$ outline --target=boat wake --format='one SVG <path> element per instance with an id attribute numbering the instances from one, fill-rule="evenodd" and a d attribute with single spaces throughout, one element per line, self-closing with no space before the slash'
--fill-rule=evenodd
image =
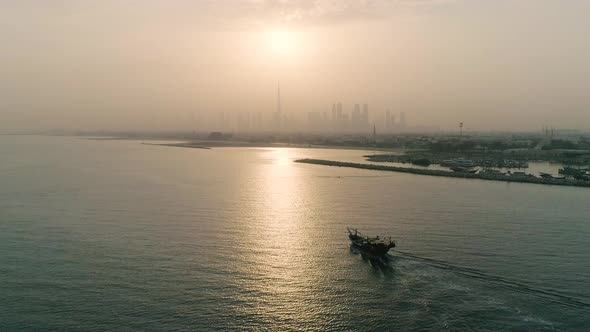
<path id="1" fill-rule="evenodd" d="M 578 309 L 582 309 L 590 311 L 590 303 L 584 301 L 552 290 L 546 290 L 529 286 L 523 283 L 505 278 L 489 274 L 473 269 L 453 265 L 446 262 L 418 256 L 402 251 L 396 251 L 393 257 L 403 259 L 421 262 L 437 268 L 448 270 L 468 278 L 489 282 L 497 286 L 520 293 L 543 298 L 544 299 L 560 305 Z"/>
<path id="2" fill-rule="evenodd" d="M 357 248 L 354 244 L 350 244 L 350 251 L 353 255 L 357 255 L 361 257 L 363 261 L 369 263 L 373 270 L 379 274 L 387 278 L 392 277 L 395 271 L 391 264 L 393 261 L 393 257 L 389 255 L 376 256 L 368 254 Z"/>

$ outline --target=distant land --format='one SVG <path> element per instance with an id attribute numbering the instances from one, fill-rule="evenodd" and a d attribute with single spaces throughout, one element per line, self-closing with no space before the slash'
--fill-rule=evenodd
<path id="1" fill-rule="evenodd" d="M 424 133 L 375 134 L 371 135 L 349 134 L 287 134 L 283 133 L 239 134 L 220 132 L 198 133 L 104 133 L 86 133 L 78 137 L 95 140 L 140 140 L 144 144 L 186 148 L 206 149 L 224 147 L 283 147 L 355 149 L 383 151 L 383 154 L 366 156 L 369 164 L 344 163 L 330 160 L 300 160 L 300 162 L 324 165 L 402 172 L 417 174 L 505 181 L 590 187 L 590 133 L 568 130 L 556 130 L 549 127 L 540 132 L 469 132 L 428 134 Z M 548 162 L 552 166 L 541 169 L 535 165 Z"/>

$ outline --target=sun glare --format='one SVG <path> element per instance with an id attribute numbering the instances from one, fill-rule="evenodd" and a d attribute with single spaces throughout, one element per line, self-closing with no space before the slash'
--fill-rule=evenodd
<path id="1" fill-rule="evenodd" d="M 298 51 L 300 46 L 300 42 L 298 36 L 295 32 L 287 30 L 274 30 L 267 33 L 267 40 L 269 48 L 272 53 L 276 55 L 285 56 L 292 56 Z"/>

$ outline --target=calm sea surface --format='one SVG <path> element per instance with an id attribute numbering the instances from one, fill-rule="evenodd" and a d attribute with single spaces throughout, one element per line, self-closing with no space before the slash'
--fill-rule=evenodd
<path id="1" fill-rule="evenodd" d="M 590 189 L 433 177 L 292 163 L 294 159 L 306 157 L 359 162 L 367 151 L 276 148 L 220 148 L 205 150 L 143 145 L 133 141 L 91 141 L 73 138 L 4 136 L 0 138 L 0 331 L 66 330 L 75 331 L 134 330 L 138 331 L 229 330 L 411 331 L 434 330 L 588 331 L 590 327 Z M 354 226 L 369 234 L 393 235 L 399 245 L 386 262 L 370 262 L 350 249 L 345 226 Z"/>

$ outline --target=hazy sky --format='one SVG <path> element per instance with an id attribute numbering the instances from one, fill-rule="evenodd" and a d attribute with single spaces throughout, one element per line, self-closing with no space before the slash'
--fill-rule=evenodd
<path id="1" fill-rule="evenodd" d="M 94 129 L 185 129 L 190 116 L 211 112 L 274 111 L 277 80 L 281 82 L 284 112 L 330 111 L 333 101 L 342 101 L 349 111 L 355 102 L 369 102 L 370 112 L 405 111 L 411 123 L 454 128 L 460 120 L 470 129 L 538 129 L 544 124 L 572 128 L 590 128 L 590 1 L 581 0 L 212 0 L 0 0 L 0 130 L 65 128 Z"/>

